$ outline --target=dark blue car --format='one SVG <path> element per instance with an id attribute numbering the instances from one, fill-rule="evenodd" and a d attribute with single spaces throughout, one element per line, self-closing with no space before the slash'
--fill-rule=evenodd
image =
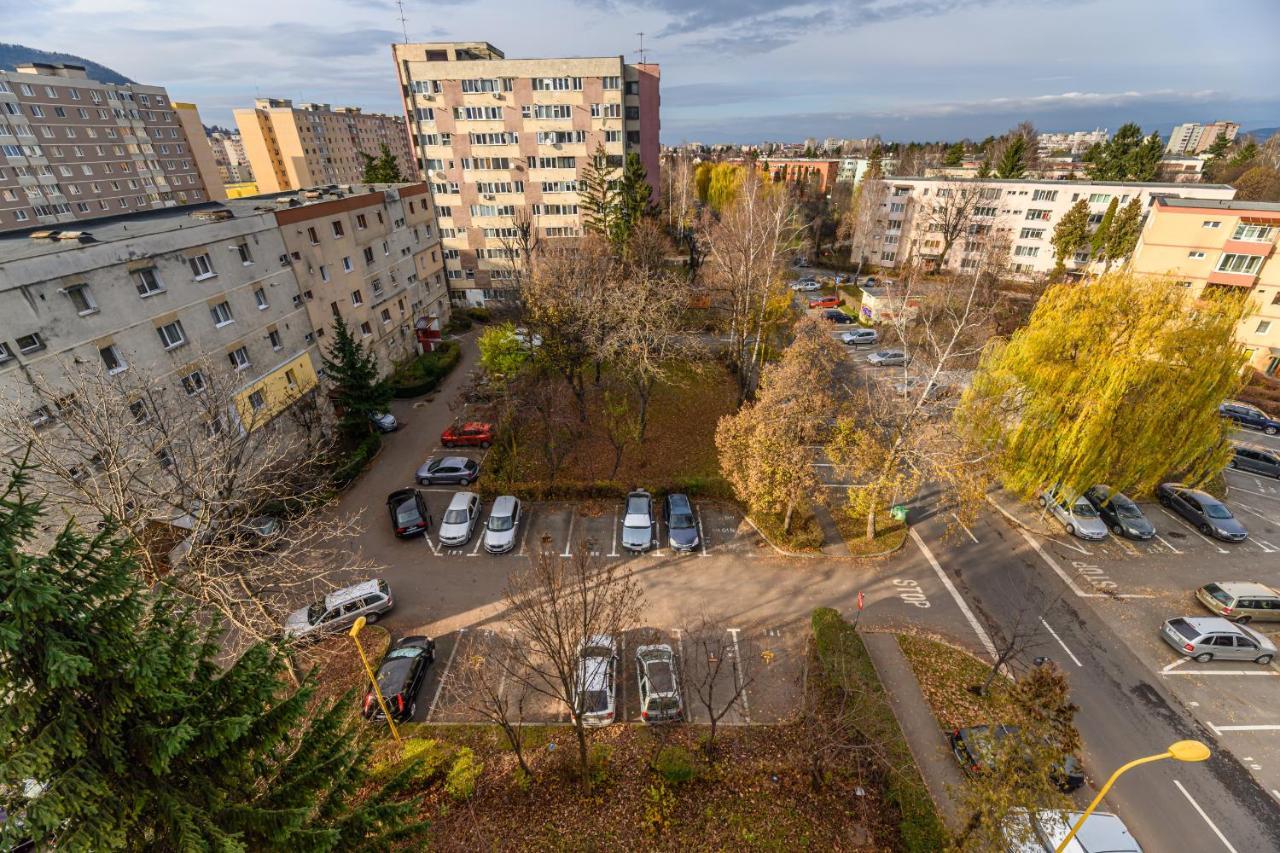
<path id="1" fill-rule="evenodd" d="M 1259 430 L 1268 435 L 1275 435 L 1280 432 L 1280 422 L 1272 418 L 1256 407 L 1252 405 L 1235 401 L 1226 401 L 1220 405 L 1219 410 L 1221 415 L 1230 419 L 1238 425 L 1244 427 Z"/>

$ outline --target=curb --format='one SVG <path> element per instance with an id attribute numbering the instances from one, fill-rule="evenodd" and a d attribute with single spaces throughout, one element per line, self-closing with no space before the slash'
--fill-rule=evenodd
<path id="1" fill-rule="evenodd" d="M 744 513 L 743 517 L 747 522 L 768 545 L 778 553 L 785 556 L 805 558 L 812 558 L 825 557 L 826 555 L 820 553 L 792 551 L 781 547 L 775 544 L 755 523 L 748 514 Z M 842 559 L 840 558 L 828 558 L 831 559 Z"/>
<path id="2" fill-rule="evenodd" d="M 1011 522 L 1030 533 L 1040 536 L 1050 538 L 1054 536 L 1054 532 L 1046 530 L 1034 528 L 1012 514 L 1003 507 L 989 494 L 985 496 L 986 501 L 1003 515 Z"/>

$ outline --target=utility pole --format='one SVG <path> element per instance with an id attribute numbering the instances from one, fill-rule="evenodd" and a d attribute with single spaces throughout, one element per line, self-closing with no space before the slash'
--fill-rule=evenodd
<path id="1" fill-rule="evenodd" d="M 640 54 L 640 60 L 641 64 L 646 64 L 646 54 L 644 46 L 644 32 L 637 33 L 640 39 L 640 46 L 639 50 Z"/>

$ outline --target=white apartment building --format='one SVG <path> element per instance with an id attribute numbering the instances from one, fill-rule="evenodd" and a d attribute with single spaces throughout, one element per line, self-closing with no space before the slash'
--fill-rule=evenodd
<path id="1" fill-rule="evenodd" d="M 1010 242 L 1009 261 L 1014 274 L 1032 277 L 1050 272 L 1056 263 L 1051 239 L 1058 222 L 1078 200 L 1086 200 L 1092 224 L 1099 224 L 1113 198 L 1123 207 L 1136 197 L 1147 210 L 1155 199 L 1164 197 L 1221 200 L 1234 198 L 1235 189 L 1225 184 L 1148 183 L 1126 182 L 889 177 L 883 180 L 886 188 L 881 215 L 863 250 L 869 263 L 892 267 L 912 259 L 925 260 L 938 257 L 943 247 L 941 238 L 928 230 L 929 209 L 954 193 L 979 193 L 968 223 L 976 239 L 958 239 L 947 254 L 946 267 L 955 270 L 974 269 L 982 244 L 977 235 L 1002 233 Z M 1089 265 L 1089 254 L 1083 251 L 1067 262 L 1068 271 L 1083 271 Z"/>
<path id="2" fill-rule="evenodd" d="M 1082 131 L 1051 133 L 1040 132 L 1037 137 L 1038 150 L 1043 153 L 1049 153 L 1055 151 L 1066 151 L 1071 154 L 1077 154 L 1082 153 L 1095 144 L 1105 143 L 1109 137 L 1109 130 L 1100 128 L 1093 131 Z"/>

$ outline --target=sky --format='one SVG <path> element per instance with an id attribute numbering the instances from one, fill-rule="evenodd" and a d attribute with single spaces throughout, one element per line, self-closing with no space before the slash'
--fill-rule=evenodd
<path id="1" fill-rule="evenodd" d="M 554 0 L 403 0 L 409 41 L 487 40 L 512 57 L 620 55 L 638 62 L 642 31 L 647 59 L 662 66 L 662 140 L 666 145 L 880 135 L 887 140 L 948 140 L 998 134 L 1024 119 L 1047 131 L 1119 127 L 1126 120 L 1166 132 L 1180 121 L 1236 120 L 1247 128 L 1280 125 L 1280 0 L 1235 0 L 1226 11 L 1204 0 Z M 85 56 L 138 81 L 163 85 L 175 99 L 196 102 L 206 124 L 232 125 L 231 109 L 251 106 L 255 97 L 283 97 L 399 114 L 400 108 L 389 44 L 404 39 L 396 0 L 41 0 L 0 0 L 1 40 Z"/>

